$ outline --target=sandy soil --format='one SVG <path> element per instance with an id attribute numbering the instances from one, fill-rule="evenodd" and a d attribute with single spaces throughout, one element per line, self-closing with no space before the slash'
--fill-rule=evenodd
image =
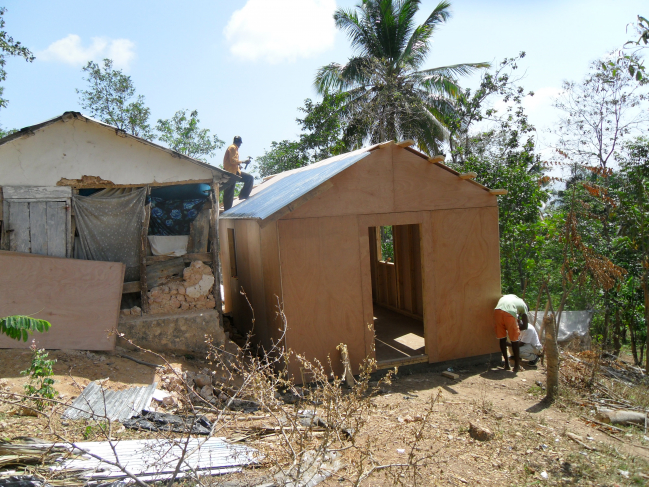
<path id="1" fill-rule="evenodd" d="M 425 410 L 431 399 L 441 393 L 425 435 L 414 454 L 419 457 L 428 456 L 419 470 L 425 485 L 642 485 L 649 474 L 649 444 L 640 428 L 628 427 L 620 438 L 613 438 L 588 425 L 579 416 L 592 417 L 592 411 L 579 405 L 579 400 L 569 394 L 550 408 L 540 401 L 544 394 L 540 386 L 546 380 L 543 366 L 535 370 L 525 370 L 517 374 L 484 365 L 454 371 L 460 374 L 459 380 L 446 379 L 436 372 L 400 376 L 378 396 L 372 399 L 374 413 L 358 441 L 372 440 L 375 459 L 384 464 L 404 462 L 411 446 L 409 431 L 421 424 L 417 419 Z M 118 389 L 159 381 L 154 368 L 111 354 L 94 352 L 52 351 L 49 357 L 58 360 L 54 368 L 56 385 L 63 401 L 72 401 L 91 380 L 108 378 L 107 388 Z M 0 437 L 35 436 L 49 440 L 48 425 L 44 419 L 10 414 L 11 406 L 0 404 Z M 26 380 L 19 372 L 29 366 L 30 351 L 0 350 L 0 374 L 11 392 L 21 393 Z M 203 361 L 168 355 L 167 360 L 178 369 L 196 371 L 206 365 Z M 474 440 L 468 432 L 470 422 L 488 427 L 495 434 L 492 440 L 484 442 Z M 348 485 L 354 474 L 351 464 L 321 485 Z M 161 363 L 160 359 L 150 354 L 118 350 L 122 354 L 150 362 Z M 378 475 L 362 485 L 394 485 L 393 481 Z M 567 437 L 567 431 L 579 435 L 595 450 L 584 448 Z M 81 424 L 78 429 L 68 427 L 70 436 L 80 439 L 84 432 Z M 126 430 L 122 437 L 133 437 L 133 432 Z M 98 439 L 87 435 L 83 439 Z"/>

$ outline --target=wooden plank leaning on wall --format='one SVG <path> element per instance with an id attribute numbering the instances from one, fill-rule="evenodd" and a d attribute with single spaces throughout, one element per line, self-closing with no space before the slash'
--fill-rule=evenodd
<path id="1" fill-rule="evenodd" d="M 210 249 L 212 256 L 212 266 L 215 280 L 214 283 L 213 293 L 215 300 L 218 313 L 219 325 L 223 327 L 222 316 L 221 283 L 221 277 L 219 261 L 219 241 L 218 236 L 219 232 L 218 225 L 220 207 L 219 206 L 219 184 L 214 179 L 211 184 L 212 190 L 210 194 L 212 206 L 210 214 Z"/>
<path id="2" fill-rule="evenodd" d="M 141 234 L 140 259 L 140 283 L 141 307 L 144 315 L 150 311 L 147 293 L 146 260 L 148 240 L 148 232 L 150 217 L 151 207 L 149 199 L 151 189 L 150 186 L 146 186 L 146 199 L 143 214 Z"/>

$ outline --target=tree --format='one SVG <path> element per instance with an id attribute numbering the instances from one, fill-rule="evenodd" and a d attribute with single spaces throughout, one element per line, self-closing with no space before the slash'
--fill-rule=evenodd
<path id="1" fill-rule="evenodd" d="M 16 41 L 4 31 L 5 23 L 3 16 L 6 11 L 6 8 L 0 6 L 0 83 L 5 81 L 7 74 L 4 68 L 6 64 L 6 56 L 15 56 L 24 58 L 28 62 L 32 62 L 35 58 L 29 49 L 22 45 L 20 41 Z M 0 109 L 6 107 L 8 102 L 3 96 L 4 87 L 0 86 Z"/>
<path id="2" fill-rule="evenodd" d="M 265 151 L 264 155 L 257 158 L 256 167 L 261 178 L 308 165 L 310 161 L 306 152 L 300 142 L 284 140 L 279 142 L 272 141 L 270 151 Z"/>
<path id="3" fill-rule="evenodd" d="M 638 15 L 634 27 L 637 35 L 637 39 L 625 43 L 624 48 L 626 52 L 622 52 L 616 61 L 618 65 L 627 61 L 628 65 L 627 68 L 630 75 L 634 77 L 639 83 L 647 82 L 647 78 L 644 64 L 640 57 L 640 51 L 649 48 L 649 19 L 642 16 Z M 613 60 L 608 62 L 612 64 Z"/>
<path id="4" fill-rule="evenodd" d="M 488 63 L 470 63 L 420 70 L 430 50 L 432 37 L 437 28 L 450 18 L 450 3 L 444 0 L 437 5 L 422 25 L 415 25 L 414 18 L 420 7 L 420 0 L 362 0 L 354 10 L 338 9 L 334 15 L 336 26 L 346 32 L 356 53 L 345 65 L 332 63 L 319 69 L 314 83 L 320 94 L 335 89 L 347 95 L 342 111 L 347 124 L 344 136 L 358 145 L 367 142 L 375 143 L 388 140 L 413 139 L 421 150 L 430 153 L 439 152 L 441 141 L 446 138 L 448 131 L 443 121 L 446 115 L 454 110 L 454 100 L 460 92 L 456 77 L 469 74 L 480 68 L 490 67 Z"/>
<path id="5" fill-rule="evenodd" d="M 621 62 L 624 69 L 617 69 L 614 63 L 602 62 L 593 62 L 589 74 L 581 83 L 564 82 L 563 87 L 564 91 L 553 105 L 564 113 L 555 132 L 558 137 L 557 147 L 574 161 L 586 166 L 606 169 L 609 165 L 624 138 L 634 134 L 649 121 L 649 114 L 641 108 L 647 97 L 628 70 L 629 60 Z"/>
<path id="6" fill-rule="evenodd" d="M 90 115 L 105 123 L 112 125 L 125 132 L 149 140 L 153 140 L 154 136 L 148 121 L 150 114 L 150 109 L 145 106 L 144 96 L 135 94 L 135 88 L 130 76 L 125 75 L 122 71 L 113 68 L 113 61 L 109 59 L 103 59 L 103 67 L 90 60 L 83 70 L 88 76 L 83 80 L 88 82 L 89 86 L 86 90 L 75 90 L 80 96 L 81 107 L 90 111 Z"/>
<path id="7" fill-rule="evenodd" d="M 264 155 L 257 158 L 256 168 L 262 177 L 307 165 L 345 152 L 348 148 L 343 136 L 345 129 L 345 123 L 339 115 L 341 107 L 346 98 L 346 94 L 335 94 L 325 93 L 321 102 L 315 103 L 310 99 L 305 99 L 304 106 L 297 109 L 305 114 L 304 118 L 296 119 L 302 130 L 297 141 L 284 140 L 279 142 L 272 142 L 270 150 L 266 151 Z"/>
<path id="8" fill-rule="evenodd" d="M 224 141 L 220 140 L 217 135 L 210 135 L 210 129 L 199 129 L 198 111 L 194 110 L 187 116 L 187 110 L 178 110 L 171 119 L 159 119 L 157 123 L 156 129 L 159 133 L 159 139 L 166 144 L 172 149 L 178 152 L 199 160 L 206 161 L 205 156 L 213 156 L 216 150 L 224 145 Z"/>
<path id="9" fill-rule="evenodd" d="M 649 138 L 639 138 L 625 145 L 627 156 L 621 163 L 619 183 L 616 188 L 615 195 L 618 203 L 617 208 L 620 222 L 619 237 L 616 243 L 621 245 L 631 253 L 627 266 L 632 276 L 638 276 L 641 285 L 644 299 L 644 312 L 645 328 L 647 332 L 647 350 L 649 351 Z M 649 371 L 649 352 L 646 357 L 646 366 Z"/>

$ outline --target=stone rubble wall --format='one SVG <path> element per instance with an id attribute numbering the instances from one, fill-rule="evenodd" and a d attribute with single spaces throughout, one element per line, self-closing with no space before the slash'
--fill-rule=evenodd
<path id="1" fill-rule="evenodd" d="M 150 306 L 150 314 L 157 314 L 212 309 L 216 307 L 213 291 L 215 279 L 211 268 L 200 261 L 193 261 L 189 267 L 185 268 L 182 281 L 175 281 L 151 289 L 147 294 Z"/>

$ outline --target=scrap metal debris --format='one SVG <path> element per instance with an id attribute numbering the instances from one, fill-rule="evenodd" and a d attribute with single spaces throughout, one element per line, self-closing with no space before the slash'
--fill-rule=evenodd
<path id="1" fill-rule="evenodd" d="M 241 471 L 242 467 L 255 462 L 256 450 L 245 446 L 229 444 L 224 438 L 196 439 L 186 438 L 182 439 L 158 439 L 93 442 L 81 442 L 72 444 L 30 443 L 1 443 L 0 458 L 3 462 L 3 467 L 14 467 L 10 470 L 0 470 L 0 487 L 46 487 L 37 480 L 47 478 L 52 485 L 79 485 L 125 479 L 128 483 L 130 479 L 126 471 L 144 481 L 168 480 L 178 468 L 180 478 L 192 473 L 196 475 L 218 475 Z M 9 457 L 13 462 L 4 460 Z"/>
<path id="2" fill-rule="evenodd" d="M 156 388 L 156 382 L 148 386 L 131 388 L 126 390 L 116 391 L 105 389 L 98 381 L 90 383 L 84 390 L 66 410 L 61 419 L 82 419 L 99 418 L 122 422 L 141 412 L 149 407 L 154 392 Z"/>
<path id="3" fill-rule="evenodd" d="M 85 478 L 94 480 L 116 480 L 128 477 L 123 470 L 106 462 L 121 463 L 122 468 L 144 481 L 157 481 L 170 478 L 181 461 L 179 478 L 193 472 L 199 475 L 218 475 L 242 471 L 242 467 L 254 463 L 256 450 L 245 446 L 229 444 L 224 438 L 196 439 L 187 438 L 175 440 L 147 439 L 112 442 L 91 442 L 75 443 L 74 448 L 86 454 L 81 457 L 66 459 L 52 470 L 82 470 Z"/>
<path id="4" fill-rule="evenodd" d="M 148 411 L 143 412 L 121 423 L 127 428 L 154 431 L 169 431 L 179 433 L 187 433 L 205 435 L 210 435 L 212 428 L 212 424 L 203 416 L 191 416 L 183 417 L 171 414 Z"/>

